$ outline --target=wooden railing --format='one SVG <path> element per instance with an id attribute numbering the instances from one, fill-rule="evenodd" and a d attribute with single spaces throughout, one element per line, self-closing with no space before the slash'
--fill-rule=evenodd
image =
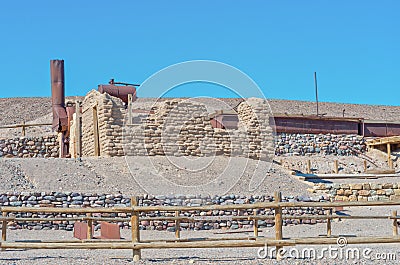
<path id="1" fill-rule="evenodd" d="M 264 202 L 248 204 L 190 206 L 139 206 L 137 197 L 132 198 L 132 207 L 96 208 L 64 208 L 42 207 L 1 207 L 0 210 L 4 216 L 0 218 L 2 225 L 2 240 L 0 244 L 0 249 L 133 249 L 133 261 L 141 260 L 141 249 L 184 248 L 221 248 L 254 247 L 274 246 L 279 250 L 282 246 L 337 244 L 338 236 L 332 236 L 332 220 L 336 218 L 345 219 L 381 219 L 392 220 L 392 236 L 382 237 L 350 237 L 346 238 L 348 244 L 391 243 L 400 243 L 397 221 L 400 217 L 397 215 L 397 211 L 393 211 L 391 216 L 381 216 L 377 215 L 371 216 L 355 215 L 349 216 L 332 214 L 332 208 L 339 207 L 382 206 L 400 206 L 400 201 L 366 201 L 344 202 L 281 202 L 281 193 L 276 192 L 274 202 Z M 246 214 L 253 212 L 252 215 L 227 216 L 223 219 L 236 220 L 253 220 L 253 236 L 241 237 L 222 237 L 195 239 L 188 238 L 182 239 L 180 233 L 180 221 L 187 221 L 192 222 L 202 220 L 197 217 L 182 216 L 181 212 L 206 211 L 213 210 L 246 210 Z M 86 221 L 88 226 L 88 240 L 76 240 L 11 242 L 7 240 L 7 224 L 10 221 L 16 222 L 31 221 Z M 283 223 L 285 219 L 309 220 L 314 219 L 326 220 L 326 236 L 291 238 L 283 236 Z M 92 225 L 94 221 L 131 222 L 132 232 L 131 240 L 93 240 Z M 140 235 L 139 223 L 144 220 L 175 221 L 175 239 L 165 240 L 141 240 Z M 298 208 L 300 207 L 320 207 L 326 210 L 324 215 L 282 215 L 282 208 Z M 31 218 L 7 216 L 10 213 L 44 213 L 87 214 L 81 217 Z M 270 238 L 259 236 L 258 220 L 274 220 L 275 226 L 275 238 Z M 131 214 L 130 218 L 93 217 L 93 213 L 122 213 Z M 174 213 L 174 216 L 147 217 L 141 217 L 140 213 L 156 212 L 154 211 Z M 259 215 L 257 210 L 270 208 L 275 210 L 275 215 Z M 224 218 L 219 216 L 216 218 Z"/>
<path id="2" fill-rule="evenodd" d="M 25 122 L 21 123 L 23 124 L 16 124 L 12 125 L 0 126 L 0 129 L 9 129 L 18 128 L 22 128 L 22 132 L 21 130 L 22 136 L 26 136 L 26 128 L 31 127 L 49 126 L 53 124 L 49 123 L 45 123 L 29 124 L 25 124 Z"/>

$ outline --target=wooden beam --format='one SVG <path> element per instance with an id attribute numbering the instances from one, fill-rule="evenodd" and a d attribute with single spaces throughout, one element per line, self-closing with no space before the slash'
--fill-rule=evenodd
<path id="1" fill-rule="evenodd" d="M 310 174 L 311 172 L 311 161 L 309 160 L 307 160 L 306 169 L 307 174 Z"/>
<path id="2" fill-rule="evenodd" d="M 338 164 L 338 160 L 334 160 L 334 173 L 337 174 L 339 173 Z"/>
<path id="3" fill-rule="evenodd" d="M 93 229 L 92 231 L 93 225 L 93 221 L 92 219 L 88 219 L 87 224 L 87 239 L 92 239 L 93 237 Z M 90 218 L 92 214 L 90 213 L 85 214 Z"/>
<path id="4" fill-rule="evenodd" d="M 327 220 L 327 237 L 331 237 L 332 233 L 332 229 L 331 224 L 332 218 L 328 217 Z M 332 214 L 332 208 L 330 208 L 330 209 L 326 211 L 326 214 L 329 216 L 333 215 Z"/>
<path id="5" fill-rule="evenodd" d="M 258 226 L 258 219 L 254 218 L 253 221 L 253 233 L 255 237 L 258 237 L 259 233 Z M 253 215 L 256 216 L 257 216 L 257 209 L 254 209 L 253 211 Z"/>
<path id="6" fill-rule="evenodd" d="M 80 108 L 81 102 L 77 100 L 76 102 L 75 100 L 75 110 L 76 108 L 75 115 L 76 120 L 75 123 L 75 145 L 76 157 L 81 157 L 82 147 L 82 141 L 81 137 L 82 123 L 81 119 L 82 115 L 80 111 Z"/>
<path id="7" fill-rule="evenodd" d="M 180 219 L 176 219 L 175 222 L 175 237 L 176 239 L 180 239 Z M 175 211 L 175 217 L 179 218 L 180 216 L 180 211 Z"/>
<path id="8" fill-rule="evenodd" d="M 2 222 L 2 241 L 6 241 L 7 237 L 7 221 L 5 218 Z M 7 216 L 7 212 L 2 212 L 2 216 L 5 217 Z"/>
<path id="9" fill-rule="evenodd" d="M 282 227 L 283 223 L 282 216 L 282 208 L 280 207 L 276 208 L 275 209 L 275 239 L 278 240 L 282 240 L 283 236 L 283 232 Z M 274 198 L 276 203 L 280 203 L 282 199 L 282 197 L 281 192 L 275 192 Z M 280 251 L 281 253 L 282 248 L 277 246 L 276 249 L 276 258 L 277 260 L 281 260 L 282 258 Z"/>
<path id="10" fill-rule="evenodd" d="M 398 235 L 398 231 L 397 216 L 397 210 L 393 210 L 392 212 L 393 224 L 393 236 L 397 237 Z"/>
<path id="11" fill-rule="evenodd" d="M 8 129 L 24 127 L 34 127 L 45 126 L 49 126 L 53 124 L 51 123 L 44 123 L 32 124 L 28 124 L 22 123 L 24 124 L 20 124 L 10 125 L 0 126 L 0 129 Z"/>
<path id="12" fill-rule="evenodd" d="M 373 178 L 394 177 L 400 177 L 400 174 L 396 174 L 390 173 L 388 172 L 395 172 L 392 170 L 386 170 L 386 172 L 382 171 L 381 173 L 378 172 L 374 173 L 352 174 L 297 174 L 296 176 L 300 177 L 304 177 L 306 179 L 355 179 L 366 178 L 364 179 Z"/>
<path id="13" fill-rule="evenodd" d="M 99 136 L 98 119 L 97 105 L 93 107 L 93 128 L 94 146 L 94 156 L 100 156 L 100 147 Z"/>
<path id="14" fill-rule="evenodd" d="M 388 201 L 353 201 L 319 202 L 263 202 L 251 204 L 215 205 L 193 206 L 137 206 L 133 208 L 127 207 L 95 208 L 67 208 L 45 207 L 14 207 L 6 206 L 0 207 L 0 211 L 8 213 L 11 212 L 19 212 L 42 213 L 46 212 L 55 213 L 79 213 L 83 214 L 88 213 L 122 213 L 141 212 L 164 211 L 168 212 L 181 211 L 200 211 L 223 210 L 235 210 L 254 209 L 288 207 L 320 207 L 324 208 L 341 207 L 375 206 L 396 206 L 400 205 L 400 200 L 390 200 Z M 246 216 L 250 219 L 254 218 L 254 216 Z M 165 218 L 164 216 L 159 218 Z M 175 218 L 174 216 L 169 218 Z"/>
<path id="15" fill-rule="evenodd" d="M 133 245 L 138 243 L 139 241 L 140 243 L 140 236 L 139 217 L 139 213 L 138 211 L 134 211 L 132 212 L 131 221 L 132 241 Z M 134 249 L 133 252 L 133 261 L 136 262 L 140 260 L 141 258 L 141 253 L 140 249 Z M 133 209 L 138 206 L 138 197 L 132 197 L 131 200 L 131 205 Z"/>
<path id="16" fill-rule="evenodd" d="M 127 113 L 128 111 L 127 115 L 128 119 L 127 124 L 132 124 L 132 94 L 128 94 L 128 104 Z"/>
<path id="17" fill-rule="evenodd" d="M 25 137 L 26 135 L 26 131 L 25 127 L 26 129 L 25 125 L 25 121 L 23 121 L 22 125 L 23 123 L 22 130 L 22 136 Z"/>
<path id="18" fill-rule="evenodd" d="M 306 237 L 302 238 L 286 238 L 281 240 L 260 238 L 253 240 L 232 240 L 211 241 L 170 242 L 145 242 L 135 243 L 124 241 L 126 242 L 80 242 L 72 243 L 60 241 L 56 243 L 42 242 L 0 242 L 2 248 L 25 249 L 132 249 L 136 250 L 145 249 L 158 249 L 181 248 L 217 248 L 240 247 L 263 247 L 267 244 L 269 246 L 276 246 L 280 247 L 284 246 L 307 245 L 335 245 L 338 237 L 331 237 L 327 238 L 321 237 Z M 373 244 L 396 243 L 400 243 L 400 237 L 346 237 L 347 244 Z"/>

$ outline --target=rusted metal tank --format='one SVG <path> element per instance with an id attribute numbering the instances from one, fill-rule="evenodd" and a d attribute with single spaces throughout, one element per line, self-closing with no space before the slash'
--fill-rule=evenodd
<path id="1" fill-rule="evenodd" d="M 132 97 L 132 101 L 134 101 L 137 99 L 136 92 L 136 86 L 140 86 L 131 84 L 114 82 L 112 78 L 109 83 L 110 84 L 104 85 L 98 85 L 98 91 L 101 93 L 107 93 L 112 96 L 119 98 L 124 102 L 127 104 L 128 102 L 128 95 L 130 94 L 134 95 Z M 123 86 L 119 86 L 116 84 L 123 84 Z"/>
<path id="2" fill-rule="evenodd" d="M 63 132 L 68 130 L 68 117 L 66 112 L 65 103 L 65 98 L 64 75 L 64 60 L 50 60 L 51 80 L 52 102 L 53 115 L 53 119 L 52 126 L 53 131 Z"/>

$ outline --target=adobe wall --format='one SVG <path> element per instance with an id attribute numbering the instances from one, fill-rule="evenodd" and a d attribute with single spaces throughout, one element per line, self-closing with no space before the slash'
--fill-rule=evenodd
<path id="1" fill-rule="evenodd" d="M 245 103 L 241 103 L 238 108 L 239 121 L 239 128 L 236 130 L 229 130 L 214 128 L 211 125 L 210 118 L 205 105 L 199 102 L 178 99 L 175 100 L 156 103 L 147 118 L 140 123 L 130 126 L 124 127 L 124 141 L 128 155 L 148 155 L 199 156 L 211 156 L 215 155 L 238 156 L 248 157 L 260 159 L 266 159 L 274 154 L 272 129 L 269 125 L 269 107 L 264 99 L 250 99 Z"/>
<path id="2" fill-rule="evenodd" d="M 121 100 L 105 93 L 101 95 L 98 91 L 92 90 L 86 96 L 82 103 L 82 156 L 95 156 L 95 139 L 93 117 L 97 111 L 100 156 L 123 156 L 122 139 L 122 129 L 124 122 L 125 109 Z"/>

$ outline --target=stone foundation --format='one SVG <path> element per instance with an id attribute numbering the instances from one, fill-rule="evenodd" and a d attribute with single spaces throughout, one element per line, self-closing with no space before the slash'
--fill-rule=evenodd
<path id="1" fill-rule="evenodd" d="M 4 194 L 0 194 L 0 206 L 29 207 L 58 207 L 62 208 L 91 207 L 130 207 L 130 198 L 121 194 L 97 194 L 66 192 L 9 192 Z M 274 197 L 263 195 L 250 197 L 235 195 L 216 196 L 180 195 L 159 196 L 145 195 L 139 197 L 139 206 L 154 206 L 158 205 L 173 206 L 190 206 L 213 205 L 241 204 L 263 202 L 272 202 Z M 252 220 L 230 220 L 229 216 L 237 215 L 237 211 L 234 210 L 226 211 L 215 210 L 217 211 L 199 211 L 181 212 L 186 216 L 196 217 L 199 219 L 194 222 L 181 222 L 181 230 L 203 230 L 223 228 L 235 229 L 242 228 L 252 228 Z M 59 221 L 57 222 L 9 222 L 10 229 L 33 229 L 38 230 L 45 229 L 73 230 L 73 221 Z M 143 230 L 163 230 L 174 231 L 174 222 L 158 221 L 142 221 L 140 227 Z M 288 215 L 301 215 L 305 214 L 320 215 L 325 214 L 322 208 L 301 207 L 303 208 L 289 208 L 283 209 L 283 214 Z M 12 213 L 8 216 L 21 217 L 76 217 L 85 215 L 73 214 L 17 213 Z M 297 197 L 284 197 L 282 201 L 326 201 L 327 197 L 321 196 L 310 197 L 304 196 Z M 315 224 L 324 220 L 294 220 L 288 219 L 284 221 L 284 225 L 305 223 L 306 224 Z M 141 213 L 141 217 L 148 216 L 154 217 L 161 216 L 173 216 L 173 213 L 157 212 Z M 259 220 L 259 227 L 269 227 L 274 225 L 274 220 Z M 102 217 L 130 217 L 130 214 L 120 213 L 118 214 L 103 214 Z M 273 209 L 259 209 L 258 215 L 273 215 Z M 118 222 L 121 228 L 129 228 L 129 222 Z M 249 210 L 244 214 L 253 215 L 253 211 Z M 99 218 L 100 215 L 93 214 Z M 96 224 L 97 229 L 100 224 Z"/>
<path id="2" fill-rule="evenodd" d="M 320 194 L 325 194 L 338 201 L 373 201 L 396 200 L 400 200 L 400 183 L 387 183 L 383 184 L 375 183 L 369 183 L 347 184 L 338 184 L 314 184 L 313 191 Z"/>
<path id="3" fill-rule="evenodd" d="M 34 137 L 21 137 L 10 139 L 0 139 L 0 157 L 21 157 L 25 158 L 36 157 L 45 157 L 43 158 L 52 157 L 59 157 L 59 145 L 57 140 L 57 136 L 51 135 L 52 136 Z"/>
<path id="4" fill-rule="evenodd" d="M 338 155 L 342 156 L 357 155 L 356 151 L 365 152 L 366 148 L 365 140 L 363 136 L 355 135 L 345 135 L 323 134 L 293 134 L 279 133 L 275 139 L 275 155 L 311 155 L 315 154 L 330 155 Z"/>

